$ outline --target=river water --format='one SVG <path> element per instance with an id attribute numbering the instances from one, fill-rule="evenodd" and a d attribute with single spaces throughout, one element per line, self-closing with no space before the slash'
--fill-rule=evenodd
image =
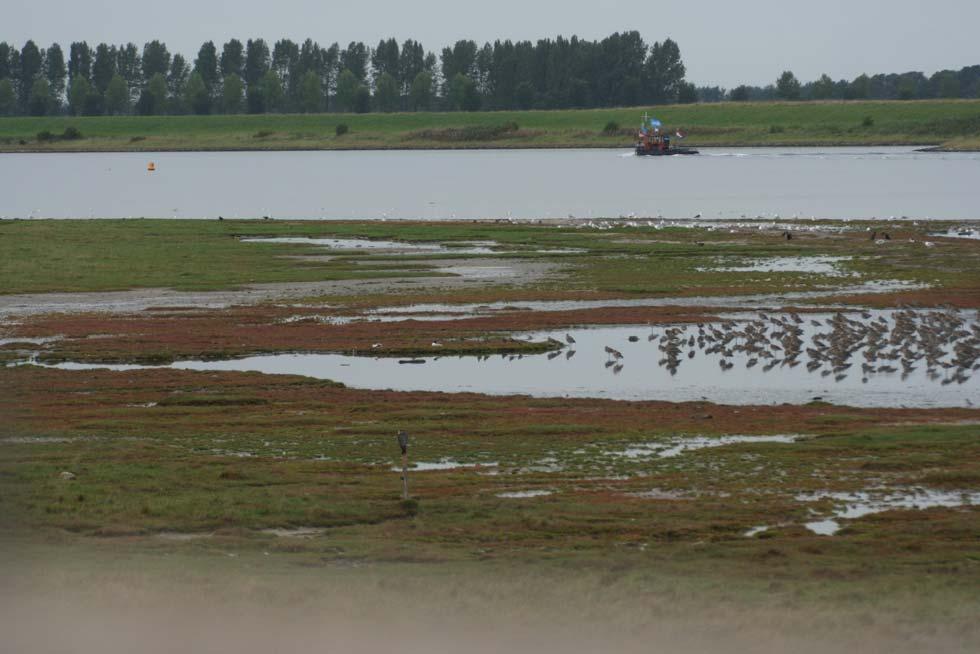
<path id="1" fill-rule="evenodd" d="M 768 217 L 964 219 L 980 218 L 980 153 L 920 153 L 909 147 L 878 148 L 798 148 L 706 149 L 696 157 L 634 157 L 629 149 L 342 152 L 281 152 L 18 154 L 0 154 L 0 216 L 8 218 L 184 218 L 369 219 L 599 218 L 620 216 L 723 219 Z M 156 164 L 156 172 L 146 170 L 150 160 Z"/>

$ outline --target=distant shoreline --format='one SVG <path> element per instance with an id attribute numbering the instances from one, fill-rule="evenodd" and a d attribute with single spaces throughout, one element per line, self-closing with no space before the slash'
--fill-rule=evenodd
<path id="1" fill-rule="evenodd" d="M 120 153 L 196 153 L 277 152 L 401 152 L 490 151 L 549 150 L 633 150 L 633 144 L 619 146 L 599 144 L 593 145 L 574 144 L 564 145 L 524 145 L 485 144 L 460 146 L 417 146 L 301 147 L 186 147 L 140 149 L 112 148 L 72 149 L 68 148 L 0 149 L 0 155 L 29 154 L 97 154 Z M 735 143 L 713 143 L 705 145 L 693 143 L 689 147 L 707 150 L 725 149 L 802 148 L 818 148 L 837 149 L 847 148 L 902 147 L 913 148 L 922 153 L 963 153 L 980 152 L 980 147 L 961 148 L 947 147 L 933 143 L 914 143 L 892 142 L 828 144 L 821 142 L 755 144 Z"/>
<path id="2" fill-rule="evenodd" d="M 864 147 L 907 146 L 949 151 L 980 151 L 980 100 L 927 100 L 919 101 L 889 101 L 726 103 L 583 110 L 362 114 L 296 114 L 51 117 L 0 117 L 0 152 L 159 152 L 474 150 L 631 148 L 644 114 L 661 119 L 666 134 L 683 129 L 692 147 Z"/>

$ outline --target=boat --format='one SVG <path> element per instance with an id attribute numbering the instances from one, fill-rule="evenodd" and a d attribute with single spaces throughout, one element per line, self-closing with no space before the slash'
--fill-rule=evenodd
<path id="1" fill-rule="evenodd" d="M 638 139 L 635 145 L 635 155 L 640 156 L 658 156 L 691 155 L 699 154 L 698 150 L 691 148 L 677 146 L 673 143 L 670 135 L 662 130 L 662 123 L 655 118 L 650 119 L 645 113 L 638 134 Z M 675 133 L 677 139 L 682 139 L 686 136 L 678 129 Z"/>

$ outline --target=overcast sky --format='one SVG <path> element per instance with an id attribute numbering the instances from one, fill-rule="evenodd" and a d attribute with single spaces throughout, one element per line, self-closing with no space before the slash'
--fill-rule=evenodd
<path id="1" fill-rule="evenodd" d="M 861 73 L 920 71 L 928 73 L 980 63 L 980 0 L 705 0 L 667 1 L 611 0 L 579 1 L 491 0 L 475 3 L 447 0 L 371 0 L 356 2 L 329 2 L 325 0 L 228 1 L 190 0 L 123 1 L 92 0 L 3 0 L 0 39 L 20 45 L 30 37 L 42 47 L 58 41 L 66 52 L 72 40 L 117 43 L 160 39 L 192 61 L 202 41 L 213 40 L 219 45 L 230 38 L 262 37 L 271 43 L 285 36 L 297 41 L 310 37 L 324 45 L 360 40 L 372 46 L 381 38 L 416 39 L 432 52 L 463 37 L 481 42 L 497 39 L 535 39 L 560 35 L 597 39 L 616 31 L 638 29 L 648 43 L 670 37 L 679 43 L 690 81 L 710 85 L 765 84 L 773 81 L 783 69 L 791 69 L 805 82 L 825 72 L 835 79 L 855 77 Z"/>

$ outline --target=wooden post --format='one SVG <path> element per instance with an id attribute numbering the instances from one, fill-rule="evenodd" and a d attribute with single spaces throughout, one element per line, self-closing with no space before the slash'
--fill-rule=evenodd
<path id="1" fill-rule="evenodd" d="M 409 439 L 408 435 L 405 431 L 400 430 L 397 435 L 397 440 L 401 449 L 402 457 L 402 477 L 403 485 L 402 500 L 409 500 L 408 474 L 408 445 Z"/>
<path id="2" fill-rule="evenodd" d="M 402 455 L 402 474 L 403 488 L 402 499 L 405 500 L 409 499 L 408 474 L 408 458 L 407 452 Z"/>

